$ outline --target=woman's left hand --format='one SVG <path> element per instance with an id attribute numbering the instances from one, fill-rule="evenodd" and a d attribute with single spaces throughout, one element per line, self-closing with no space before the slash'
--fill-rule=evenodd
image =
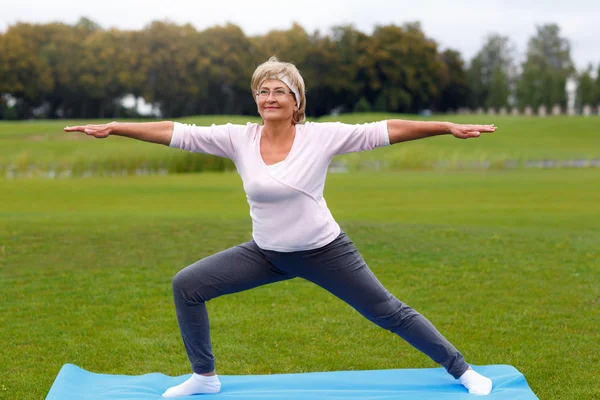
<path id="1" fill-rule="evenodd" d="M 65 127 L 64 130 L 66 132 L 76 132 L 74 131 L 84 132 L 86 135 L 95 137 L 96 138 L 105 138 L 109 136 L 112 132 L 113 126 L 117 123 L 113 121 L 113 122 L 105 124 L 95 124 L 97 125 L 90 124 L 83 126 L 75 126 Z"/>
<path id="2" fill-rule="evenodd" d="M 457 138 L 461 139 L 474 138 L 479 137 L 481 133 L 489 133 L 493 132 L 497 129 L 493 124 L 489 125 L 474 125 L 456 124 L 452 123 L 450 126 L 450 133 Z"/>

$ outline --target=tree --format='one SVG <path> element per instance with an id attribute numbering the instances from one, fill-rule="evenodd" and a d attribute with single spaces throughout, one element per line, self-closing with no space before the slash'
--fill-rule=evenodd
<path id="1" fill-rule="evenodd" d="M 84 53 L 83 44 L 90 32 L 99 30 L 90 28 L 91 21 L 87 20 L 86 26 L 78 25 L 73 27 L 59 23 L 41 25 L 19 24 L 10 27 L 4 41 L 5 50 L 0 53 L 5 62 L 7 74 L 0 82 L 6 83 L 4 91 L 17 100 L 16 109 L 19 118 L 42 117 L 81 117 L 81 110 L 89 102 L 79 81 Z"/>
<path id="2" fill-rule="evenodd" d="M 448 84 L 442 89 L 438 108 L 442 111 L 447 111 L 451 109 L 456 109 L 467 106 L 468 102 L 469 90 L 468 81 L 464 63 L 460 54 L 458 51 L 447 49 L 442 54 L 442 59 L 445 64 L 448 71 Z"/>
<path id="3" fill-rule="evenodd" d="M 566 88 L 566 81 L 575 71 L 570 55 L 570 45 L 568 40 L 560 36 L 560 27 L 554 23 L 536 27 L 536 35 L 529 39 L 526 59 L 522 68 L 523 72 L 519 82 L 517 95 L 519 103 L 522 107 L 529 105 L 536 108 L 543 104 L 549 108 L 556 104 L 566 107 L 568 98 Z"/>
<path id="4" fill-rule="evenodd" d="M 381 93 L 377 98 L 373 107 L 373 111 L 382 113 L 387 112 L 388 109 L 386 97 L 384 93 Z"/>
<path id="5" fill-rule="evenodd" d="M 471 88 L 469 103 L 472 108 L 487 106 L 498 107 L 503 106 L 508 104 L 512 85 L 516 75 L 514 66 L 515 64 L 515 47 L 508 37 L 495 34 L 491 34 L 486 37 L 483 47 L 472 60 L 467 74 L 469 87 Z"/>
<path id="6" fill-rule="evenodd" d="M 80 77 L 83 72 L 82 62 L 84 55 L 84 44 L 89 31 L 60 23 L 54 23 L 41 26 L 46 39 L 40 49 L 40 55 L 51 67 L 50 71 L 54 82 L 54 89 L 45 97 L 48 107 L 48 118 L 63 117 L 73 118 L 82 116 L 81 112 L 87 103 L 85 92 L 80 81 Z"/>
<path id="7" fill-rule="evenodd" d="M 367 99 L 363 96 L 362 96 L 356 104 L 353 110 L 353 112 L 358 113 L 366 113 L 371 111 L 371 107 Z"/>
<path id="8" fill-rule="evenodd" d="M 117 116 L 118 102 L 128 91 L 124 84 L 122 74 L 126 72 L 127 60 L 125 41 L 127 36 L 121 31 L 113 29 L 108 31 L 96 31 L 90 34 L 84 42 L 84 54 L 80 62 L 83 72 L 80 76 L 80 83 L 86 95 L 92 115 L 103 118 L 107 115 Z"/>
<path id="9" fill-rule="evenodd" d="M 381 86 L 378 80 L 372 78 L 376 77 L 373 38 L 357 30 L 351 25 L 332 27 L 331 35 L 335 52 L 338 56 L 337 62 L 327 67 L 327 74 L 336 76 L 340 82 L 337 101 L 338 106 L 343 106 L 347 111 L 351 110 L 363 95 L 373 100 L 376 93 L 380 90 Z"/>
<path id="10" fill-rule="evenodd" d="M 156 21 L 137 31 L 106 30 L 89 18 L 82 18 L 75 24 L 15 24 L 0 36 L 0 113 L 20 118 L 42 117 L 67 118 L 117 117 L 122 114 L 121 99 L 129 93 L 151 104 L 166 118 L 198 114 L 256 114 L 256 105 L 249 84 L 254 68 L 272 56 L 296 64 L 306 81 L 307 115 L 316 117 L 336 111 L 351 111 L 359 104 L 364 109 L 363 97 L 373 110 L 392 112 L 418 112 L 427 108 L 445 111 L 466 106 L 501 107 L 514 104 L 515 92 L 519 105 L 566 105 L 566 80 L 574 71 L 569 53 L 569 44 L 555 24 L 538 27 L 536 35 L 530 39 L 520 80 L 515 79 L 514 47 L 507 37 L 491 34 L 465 71 L 465 63 L 457 51 L 448 49 L 440 53 L 436 42 L 426 37 L 419 23 L 379 26 L 369 35 L 356 30 L 352 25 L 337 26 L 325 35 L 318 31 L 309 33 L 296 23 L 286 30 L 273 30 L 261 36 L 249 37 L 236 25 L 215 26 L 200 32 L 190 25 L 179 25 L 165 21 Z M 600 104 L 600 66 L 594 82 L 591 69 L 579 75 L 578 107 L 584 102 Z"/>
<path id="11" fill-rule="evenodd" d="M 7 70 L 4 60 L 3 54 L 5 53 L 4 48 L 4 36 L 0 31 L 0 120 L 6 119 L 6 115 L 8 111 L 8 106 L 6 103 L 5 87 L 6 85 L 2 82 L 6 82 L 6 78 Z"/>
<path id="12" fill-rule="evenodd" d="M 372 89 L 378 89 L 372 97 L 376 99 L 383 94 L 388 111 L 397 112 L 416 112 L 424 108 L 431 108 L 438 100 L 441 92 L 440 88 L 444 87 L 448 81 L 448 73 L 447 68 L 437 50 L 437 44 L 425 36 L 417 22 L 401 26 L 377 26 L 373 34 L 375 69 L 375 76 L 368 76 Z"/>
<path id="13" fill-rule="evenodd" d="M 491 80 L 489 86 L 489 93 L 485 103 L 486 107 L 490 107 L 496 109 L 508 106 L 508 103 L 510 91 L 509 87 L 508 78 L 505 74 L 503 68 L 498 67 L 492 72 Z"/>
<path id="14" fill-rule="evenodd" d="M 8 89 L 7 80 L 7 76 L 8 72 L 7 67 L 5 60 L 4 40 L 4 36 L 0 31 L 0 120 L 4 119 L 4 115 L 6 114 L 7 107 L 5 99 L 5 94 Z"/>
<path id="15" fill-rule="evenodd" d="M 342 59 L 342 55 L 337 49 L 337 42 L 331 37 L 322 35 L 317 31 L 310 36 L 311 47 L 304 64 L 300 66 L 305 78 L 307 89 L 307 116 L 318 116 L 331 113 L 335 109 L 348 111 L 352 109 L 351 100 L 355 98 L 358 92 L 356 81 L 356 64 L 345 65 Z"/>
<path id="16" fill-rule="evenodd" d="M 149 103 L 149 99 L 145 98 L 144 94 L 149 92 L 148 83 L 149 72 L 152 60 L 148 38 L 144 30 L 141 31 L 129 31 L 124 33 L 124 37 L 121 43 L 123 47 L 123 59 L 119 75 L 121 84 L 126 93 L 133 95 L 135 102 L 134 109 L 137 110 L 139 99 L 142 98 Z"/>
<path id="17" fill-rule="evenodd" d="M 15 109 L 19 118 L 27 118 L 32 114 L 33 110 L 43 105 L 45 96 L 54 89 L 54 83 L 51 72 L 51 67 L 44 58 L 40 56 L 40 49 L 45 39 L 43 32 L 39 25 L 20 23 L 10 27 L 3 36 L 2 50 L 3 78 L 0 82 L 0 92 L 9 93 L 16 101 Z"/>
<path id="18" fill-rule="evenodd" d="M 599 107 L 600 107 L 600 65 L 599 63 L 598 68 L 596 73 L 595 90 L 595 99 L 594 103 Z"/>
<path id="19" fill-rule="evenodd" d="M 81 17 L 75 25 L 75 29 L 86 34 L 87 35 L 97 32 L 101 31 L 104 29 L 99 24 L 90 19 L 86 17 Z"/>
<path id="20" fill-rule="evenodd" d="M 576 108 L 581 111 L 584 105 L 595 105 L 596 101 L 595 83 L 591 75 L 593 68 L 591 63 L 586 70 L 579 74 L 578 78 L 578 82 L 576 94 Z"/>
<path id="21" fill-rule="evenodd" d="M 147 81 L 143 89 L 143 97 L 159 108 L 162 116 L 168 118 L 192 114 L 193 110 L 189 108 L 198 92 L 199 83 L 195 81 L 197 66 L 200 61 L 197 46 L 199 40 L 198 33 L 190 24 L 182 26 L 172 23 L 156 21 L 144 28 L 144 43 L 145 47 L 142 51 L 150 56 L 147 67 L 143 72 L 147 74 Z"/>
<path id="22" fill-rule="evenodd" d="M 254 43 L 246 37 L 241 28 L 233 24 L 213 27 L 199 33 L 195 44 L 198 57 L 196 61 L 193 75 L 196 88 L 195 101 L 195 110 L 210 114 L 256 114 L 256 105 L 251 91 L 250 84 L 251 77 L 260 55 Z"/>
<path id="23" fill-rule="evenodd" d="M 282 61 L 291 62 L 298 66 L 302 66 L 306 62 L 307 56 L 310 50 L 311 44 L 309 35 L 302 26 L 294 22 L 289 30 L 274 30 L 270 31 L 263 36 L 257 38 L 256 45 L 263 56 L 261 61 L 266 61 L 270 56 L 275 56 Z"/>
<path id="24" fill-rule="evenodd" d="M 410 53 L 410 57 L 415 60 L 414 70 L 416 71 L 416 87 L 412 90 L 414 106 L 411 111 L 418 112 L 423 109 L 428 109 L 433 108 L 438 101 L 442 90 L 449 83 L 449 74 L 447 66 L 438 50 L 437 43 L 433 40 L 426 37 L 419 22 L 405 23 L 404 28 L 408 36 Z"/>

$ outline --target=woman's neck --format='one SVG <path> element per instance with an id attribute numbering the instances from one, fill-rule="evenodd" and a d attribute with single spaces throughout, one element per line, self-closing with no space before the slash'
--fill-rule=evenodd
<path id="1" fill-rule="evenodd" d="M 269 142 L 275 143 L 283 141 L 289 138 L 289 136 L 294 134 L 295 130 L 294 129 L 295 125 L 289 121 L 273 121 L 269 122 L 265 121 L 262 130 L 262 136 L 268 139 Z"/>

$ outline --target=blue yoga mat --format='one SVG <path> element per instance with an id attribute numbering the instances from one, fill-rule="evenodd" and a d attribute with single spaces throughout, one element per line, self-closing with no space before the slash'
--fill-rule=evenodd
<path id="1" fill-rule="evenodd" d="M 441 368 L 429 369 L 402 369 L 359 371 L 323 372 L 292 374 L 233 376 L 219 375 L 223 387 L 218 395 L 203 395 L 178 397 L 183 400 L 197 400 L 204 397 L 222 400 L 265 400 L 371 399 L 456 400 L 481 398 L 468 394 L 464 388 Z M 45 400 L 154 400 L 163 399 L 161 395 L 167 388 L 185 381 L 190 375 L 171 377 L 157 373 L 138 376 L 112 375 L 92 373 L 71 364 L 65 364 L 61 369 Z M 494 387 L 492 392 L 486 399 L 526 400 L 537 399 L 536 395 L 530 389 L 523 375 L 511 365 L 491 365 L 472 368 L 492 379 Z"/>

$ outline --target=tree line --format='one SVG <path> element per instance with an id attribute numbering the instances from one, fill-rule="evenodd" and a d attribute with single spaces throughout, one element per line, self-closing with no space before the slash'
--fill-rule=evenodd
<path id="1" fill-rule="evenodd" d="M 308 32 L 296 23 L 286 30 L 274 30 L 260 36 L 247 36 L 237 25 L 216 26 L 200 31 L 189 24 L 182 25 L 156 20 L 140 30 L 104 29 L 90 19 L 82 18 L 75 24 L 54 23 L 44 24 L 16 23 L 0 34 L 0 119 L 53 118 L 112 118 L 136 116 L 136 108 L 124 108 L 122 99 L 129 95 L 149 103 L 164 117 L 206 114 L 256 114 L 256 108 L 249 86 L 252 71 L 272 55 L 297 65 L 307 83 L 307 116 L 316 117 L 334 112 L 369 111 L 415 113 L 426 109 L 443 112 L 466 108 L 484 107 L 567 106 L 566 79 L 578 80 L 577 105 L 600 103 L 600 64 L 596 73 L 591 65 L 583 72 L 577 72 L 570 57 L 570 45 L 556 24 L 540 25 L 529 41 L 523 62 L 518 63 L 515 47 L 507 36 L 488 34 L 480 51 L 467 63 L 458 50 L 449 49 L 441 50 L 436 42 L 425 34 L 418 22 L 395 25 L 377 26 L 369 36 L 350 25 L 336 26 L 326 33 Z"/>

